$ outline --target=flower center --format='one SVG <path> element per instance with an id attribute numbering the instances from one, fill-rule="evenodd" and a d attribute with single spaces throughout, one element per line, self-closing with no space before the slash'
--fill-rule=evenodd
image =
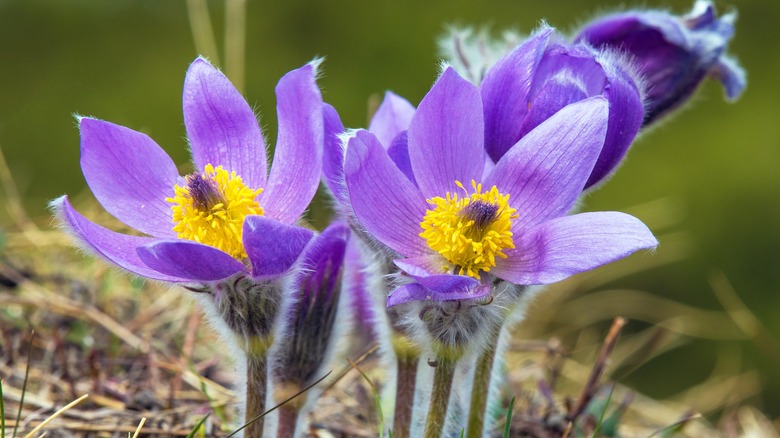
<path id="1" fill-rule="evenodd" d="M 465 193 L 464 197 L 447 192 L 446 197 L 435 197 L 427 200 L 434 208 L 427 211 L 420 225 L 424 231 L 418 235 L 425 238 L 429 247 L 446 258 L 448 262 L 455 266 L 455 272 L 460 275 L 467 275 L 478 279 L 481 271 L 488 272 L 495 266 L 495 257 L 507 258 L 502 250 L 514 248 L 511 229 L 512 220 L 517 218 L 516 209 L 511 208 L 508 204 L 509 195 L 502 195 L 495 186 L 483 194 L 481 185 L 472 180 L 473 193 L 469 194 L 460 181 L 455 182 Z M 446 265 L 444 271 L 450 270 Z"/>
<path id="2" fill-rule="evenodd" d="M 174 186 L 175 196 L 165 200 L 173 204 L 171 207 L 174 225 L 173 230 L 177 232 L 179 238 L 194 241 L 215 247 L 238 259 L 247 258 L 242 239 L 243 222 L 247 215 L 264 215 L 264 211 L 255 199 L 264 189 L 249 189 L 234 171 L 229 173 L 221 166 L 215 167 L 208 163 L 201 174 L 197 172 L 187 176 L 185 186 Z"/>

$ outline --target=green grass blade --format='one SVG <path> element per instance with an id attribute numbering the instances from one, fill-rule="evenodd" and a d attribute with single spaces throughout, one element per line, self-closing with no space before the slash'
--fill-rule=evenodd
<path id="1" fill-rule="evenodd" d="M 649 438 L 660 435 L 662 438 L 666 438 L 671 437 L 682 432 L 685 427 L 689 422 L 702 418 L 701 414 L 695 413 L 697 414 L 688 415 L 676 422 L 658 430 L 647 436 Z"/>
<path id="2" fill-rule="evenodd" d="M 380 438 L 384 436 L 384 417 L 382 409 L 380 397 L 378 391 L 376 387 L 369 377 L 353 362 L 350 359 L 350 363 L 354 369 L 356 369 L 361 376 L 367 383 L 370 386 L 377 410 L 380 418 L 380 422 L 378 428 Z"/>
<path id="3" fill-rule="evenodd" d="M 511 424 L 511 420 L 513 415 L 514 407 L 516 396 L 513 396 L 511 400 L 507 411 L 504 429 L 503 434 L 503 438 L 509 438 L 510 436 Z"/>
<path id="4" fill-rule="evenodd" d="M 187 436 L 187 438 L 193 438 L 195 437 L 195 433 L 201 428 L 210 415 L 210 413 L 208 413 L 200 420 L 198 422 Z"/>
<path id="5" fill-rule="evenodd" d="M 0 437 L 5 438 L 5 416 L 4 401 L 3 390 L 2 379 L 0 379 Z"/>
<path id="6" fill-rule="evenodd" d="M 612 385 L 603 408 L 600 414 L 599 419 L 593 431 L 592 438 L 598 438 L 606 413 L 611 401 L 615 387 L 615 385 Z"/>
<path id="7" fill-rule="evenodd" d="M 35 333 L 33 329 L 31 334 L 30 341 L 28 348 L 27 363 L 26 365 L 25 376 L 23 383 L 22 390 L 19 407 L 16 418 L 12 435 L 12 438 L 16 438 L 17 429 L 20 422 L 22 410 L 24 402 L 29 375 L 31 359 L 33 344 L 33 338 Z"/>
<path id="8" fill-rule="evenodd" d="M 224 408 L 215 404 L 215 400 L 209 393 L 206 383 L 200 374 L 195 368 L 188 358 L 187 363 L 188 368 L 198 380 L 201 390 L 205 397 L 206 397 L 213 412 L 215 414 L 222 424 L 227 424 L 228 420 Z"/>

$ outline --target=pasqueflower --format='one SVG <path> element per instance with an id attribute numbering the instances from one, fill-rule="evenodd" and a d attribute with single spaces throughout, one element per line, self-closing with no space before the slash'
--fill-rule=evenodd
<path id="1" fill-rule="evenodd" d="M 86 181 L 97 199 L 107 211 L 143 236 L 121 234 L 91 222 L 75 210 L 65 195 L 53 202 L 56 213 L 66 228 L 89 250 L 139 276 L 176 283 L 209 284 L 239 274 L 262 279 L 279 275 L 289 269 L 313 234 L 310 230 L 294 225 L 311 200 L 318 186 L 322 160 L 323 124 L 321 95 L 316 83 L 316 62 L 286 73 L 276 87 L 279 132 L 273 165 L 269 174 L 264 140 L 255 115 L 245 100 L 224 75 L 202 58 L 197 58 L 189 68 L 184 82 L 183 101 L 184 120 L 195 170 L 182 178 L 170 157 L 149 136 L 130 129 L 93 118 L 79 118 L 81 137 L 81 165 Z"/>
<path id="2" fill-rule="evenodd" d="M 421 103 L 412 117 L 408 131 L 409 179 L 374 134 L 364 130 L 352 131 L 347 140 L 344 175 L 351 212 L 364 230 L 378 242 L 399 255 L 395 263 L 412 281 L 393 291 L 387 300 L 388 306 L 414 300 L 453 300 L 481 298 L 490 293 L 493 282 L 498 279 L 522 285 L 551 283 L 626 256 L 640 249 L 653 247 L 658 243 L 647 227 L 634 217 L 616 212 L 585 213 L 567 216 L 584 187 L 603 148 L 607 135 L 610 110 L 608 101 L 602 97 L 590 97 L 568 105 L 545 120 L 524 136 L 493 165 L 485 152 L 485 120 L 482 97 L 477 87 L 462 78 L 452 68 L 447 68 Z"/>

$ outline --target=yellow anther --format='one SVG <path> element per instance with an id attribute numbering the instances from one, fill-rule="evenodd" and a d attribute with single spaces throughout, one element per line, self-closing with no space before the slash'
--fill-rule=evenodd
<path id="1" fill-rule="evenodd" d="M 473 193 L 469 194 L 460 181 L 455 181 L 456 185 L 464 191 L 465 196 L 461 197 L 456 193 L 447 192 L 445 197 L 435 197 L 427 200 L 434 208 L 427 211 L 420 225 L 423 230 L 419 235 L 425 239 L 429 247 L 443 256 L 450 263 L 455 266 L 455 273 L 469 276 L 479 279 L 480 272 L 489 272 L 495 265 L 496 256 L 503 258 L 508 257 L 503 251 L 514 247 L 511 229 L 513 219 L 517 218 L 516 210 L 508 205 L 509 195 L 502 195 L 494 185 L 488 192 L 482 193 L 482 185 L 472 180 Z M 449 266 L 443 266 L 445 271 L 452 268 Z"/>
<path id="2" fill-rule="evenodd" d="M 187 184 L 183 187 L 178 185 L 174 187 L 175 197 L 165 199 L 172 204 L 173 229 L 180 238 L 194 241 L 215 247 L 240 260 L 247 257 L 242 240 L 243 222 L 248 215 L 264 215 L 263 211 L 256 199 L 263 189 L 252 189 L 247 187 L 235 172 L 229 172 L 221 166 L 215 167 L 208 163 L 203 172 L 187 176 Z"/>

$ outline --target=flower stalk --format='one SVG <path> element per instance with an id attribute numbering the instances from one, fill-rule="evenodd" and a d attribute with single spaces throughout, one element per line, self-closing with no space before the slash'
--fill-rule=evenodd
<path id="1" fill-rule="evenodd" d="M 247 378 L 246 393 L 246 401 L 245 424 L 248 424 L 245 430 L 245 436 L 250 437 L 259 437 L 263 436 L 264 424 L 264 417 L 261 417 L 254 421 L 251 421 L 261 414 L 265 412 L 266 408 L 265 404 L 267 388 L 267 357 L 265 353 L 260 354 L 247 354 L 246 373 Z"/>
<path id="2" fill-rule="evenodd" d="M 466 437 L 471 438 L 478 438 L 482 436 L 485 424 L 485 418 L 489 395 L 492 384 L 493 370 L 496 354 L 499 348 L 499 335 L 497 332 L 496 335 L 488 341 L 486 350 L 483 353 L 477 360 L 474 374 L 468 418 L 468 425 L 466 431 Z"/>
<path id="3" fill-rule="evenodd" d="M 460 355 L 445 354 L 441 354 L 436 358 L 430 404 L 427 416 L 424 437 L 427 438 L 437 438 L 442 436 L 444 429 L 453 381 L 458 360 Z"/>
<path id="4" fill-rule="evenodd" d="M 409 438 L 415 394 L 417 374 L 417 369 L 420 357 L 420 349 L 414 341 L 399 333 L 393 334 L 393 348 L 396 354 L 397 372 L 395 407 L 393 421 L 393 436 L 397 438 Z"/>
<path id="5" fill-rule="evenodd" d="M 279 438 L 293 437 L 296 436 L 297 428 L 301 410 L 306 403 L 307 395 L 302 393 L 301 395 L 284 403 L 279 409 L 277 436 Z M 297 393 L 302 389 L 291 385 L 287 385 L 277 390 L 276 395 L 280 398 L 287 395 L 287 399 Z"/>

